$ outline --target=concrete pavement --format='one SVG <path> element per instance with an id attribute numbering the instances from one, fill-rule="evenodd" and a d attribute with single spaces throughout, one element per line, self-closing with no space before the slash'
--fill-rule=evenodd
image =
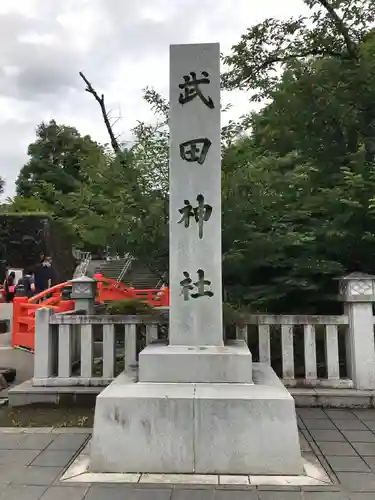
<path id="1" fill-rule="evenodd" d="M 80 428 L 64 429 L 24 429 L 6 428 L 0 429 L 0 500 L 59 500 L 67 498 L 71 500 L 336 500 L 373 500 L 375 496 L 375 410 L 338 410 L 298 409 L 302 451 L 318 458 L 331 480 L 332 484 L 305 486 L 284 484 L 281 476 L 278 484 L 246 485 L 239 484 L 222 486 L 209 484 L 135 483 L 120 484 L 115 482 L 99 483 L 71 482 L 61 481 L 61 477 L 75 458 L 82 451 L 90 437 L 89 430 Z"/>

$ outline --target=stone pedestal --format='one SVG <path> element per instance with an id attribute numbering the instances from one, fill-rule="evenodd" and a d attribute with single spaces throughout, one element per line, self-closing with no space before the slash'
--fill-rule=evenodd
<path id="1" fill-rule="evenodd" d="M 242 341 L 237 341 L 225 346 L 171 346 L 149 345 L 139 354 L 139 382 L 184 383 L 190 382 L 195 383 L 252 383 L 252 356 L 246 344 Z"/>
<path id="2" fill-rule="evenodd" d="M 97 472 L 192 473 L 211 474 L 281 474 L 290 475 L 303 473 L 298 437 L 294 400 L 268 365 L 254 363 L 254 384 L 135 383 L 129 384 L 113 383 L 97 397 L 94 431 L 91 446 L 91 470 Z"/>

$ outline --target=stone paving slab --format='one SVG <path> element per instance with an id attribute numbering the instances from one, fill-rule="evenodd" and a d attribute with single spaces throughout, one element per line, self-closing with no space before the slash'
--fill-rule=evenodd
<path id="1" fill-rule="evenodd" d="M 19 485 L 15 485 L 11 484 L 0 494 L 0 500 L 41 500 L 42 496 L 47 490 L 46 486 Z"/>
<path id="2" fill-rule="evenodd" d="M 312 467 L 317 463 L 322 465 L 332 483 L 317 481 L 311 485 L 288 484 L 288 478 L 281 478 L 272 485 L 270 478 L 259 480 L 259 476 L 232 476 L 199 484 L 188 484 L 180 478 L 166 484 L 161 477 L 159 485 L 151 481 L 153 476 L 131 475 L 138 481 L 123 484 L 85 483 L 61 481 L 62 475 L 83 449 L 82 458 L 87 460 L 89 450 L 85 444 L 90 436 L 90 429 L 54 429 L 50 428 L 34 429 L 0 428 L 0 500 L 191 500 L 375 500 L 375 410 L 350 410 L 307 408 L 298 410 L 298 418 L 302 448 Z"/>

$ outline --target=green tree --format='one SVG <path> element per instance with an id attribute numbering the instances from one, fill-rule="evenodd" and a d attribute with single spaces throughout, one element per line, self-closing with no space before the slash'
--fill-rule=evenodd
<path id="1" fill-rule="evenodd" d="M 8 197 L 5 201 L 1 206 L 1 211 L 7 213 L 7 212 L 30 213 L 50 213 L 50 207 L 38 198 L 34 196 L 28 198 L 17 195 L 13 197 Z"/>
<path id="2" fill-rule="evenodd" d="M 374 53 L 374 33 L 375 10 L 372 0 L 302 0 L 310 9 L 311 13 L 309 17 L 302 16 L 284 21 L 270 18 L 248 29 L 239 43 L 232 48 L 232 53 L 224 59 L 230 68 L 223 78 L 225 88 L 242 88 L 252 92 L 251 99 L 256 100 L 273 98 L 285 70 L 290 70 L 295 75 L 296 66 L 300 74 L 309 69 L 312 61 L 330 59 L 333 63 L 330 68 L 340 74 L 343 78 L 342 83 L 338 82 L 336 89 L 340 87 L 341 95 L 345 92 L 346 98 L 356 109 L 358 116 L 358 126 L 353 141 L 364 145 L 366 162 L 373 162 L 375 157 L 375 115 L 373 79 L 375 74 Z"/>
<path id="3" fill-rule="evenodd" d="M 100 160 L 103 149 L 88 136 L 82 137 L 75 128 L 63 125 L 59 125 L 52 119 L 49 123 L 43 123 L 38 126 L 36 132 L 37 138 L 28 148 L 29 161 L 21 170 L 16 183 L 17 195 L 26 198 L 34 196 L 51 207 L 57 202 L 59 197 L 78 189 L 82 180 L 81 171 L 84 163 L 96 163 Z"/>
<path id="4" fill-rule="evenodd" d="M 247 148 L 242 146 L 237 167 L 224 174 L 223 189 L 223 278 L 230 302 L 250 305 L 257 310 L 283 313 L 290 312 L 333 312 L 332 300 L 338 286 L 332 279 L 347 272 L 361 270 L 374 273 L 373 249 L 375 244 L 375 214 L 371 208 L 371 199 L 375 190 L 375 173 L 373 168 L 368 172 L 363 169 L 363 157 L 353 158 L 350 166 L 341 168 L 334 184 L 328 182 L 323 186 L 316 176 L 319 168 L 295 152 L 281 157 L 276 154 L 259 155 L 249 143 Z M 233 162 L 234 151 L 228 158 Z"/>

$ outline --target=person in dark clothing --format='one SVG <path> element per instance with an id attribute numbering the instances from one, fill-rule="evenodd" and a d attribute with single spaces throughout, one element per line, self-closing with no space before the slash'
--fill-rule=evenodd
<path id="1" fill-rule="evenodd" d="M 26 271 L 25 269 L 23 276 L 18 282 L 17 287 L 22 286 L 24 290 L 24 295 L 30 298 L 31 297 L 35 294 L 36 289 L 35 284 L 33 273 L 32 271 L 27 269 Z"/>
<path id="2" fill-rule="evenodd" d="M 8 303 L 12 302 L 15 294 L 15 285 L 16 287 L 15 278 L 15 272 L 11 271 L 7 277 L 4 282 L 4 291 L 5 299 Z"/>
<path id="3" fill-rule="evenodd" d="M 40 264 L 36 267 L 34 272 L 35 280 L 36 294 L 46 290 L 52 286 L 53 276 L 53 271 L 50 258 L 44 257 Z"/>

